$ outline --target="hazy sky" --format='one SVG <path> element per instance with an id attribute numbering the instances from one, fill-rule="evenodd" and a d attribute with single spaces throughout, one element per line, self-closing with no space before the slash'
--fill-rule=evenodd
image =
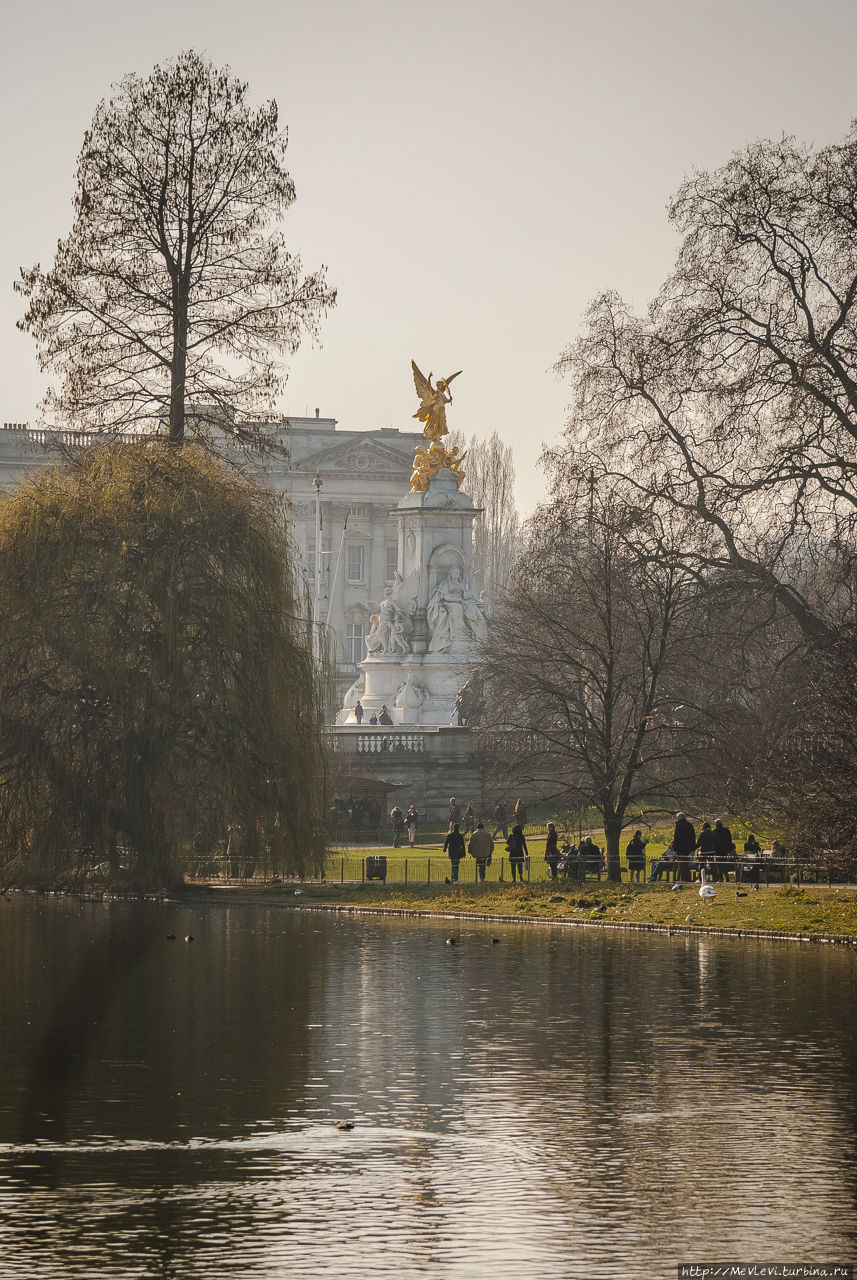
<path id="1" fill-rule="evenodd" d="M 276 98 L 290 137 L 290 168 L 299 196 L 286 224 L 290 242 L 309 267 L 325 262 L 340 302 L 323 327 L 321 348 L 304 348 L 293 360 L 283 411 L 333 416 L 347 429 L 414 426 L 410 359 L 438 375 L 461 369 L 449 424 L 468 433 L 498 431 L 515 449 L 520 504 L 529 507 L 540 498 L 539 451 L 563 427 L 567 394 L 550 370 L 596 291 L 613 287 L 642 307 L 668 271 L 677 245 L 664 213 L 669 197 L 693 167 L 715 168 L 749 139 L 789 132 L 820 145 L 843 137 L 857 109 L 857 4 L 850 0 L 508 0 L 155 0 L 2 0 L 3 201 L 0 205 L 0 351 L 0 421 L 34 421 L 42 387 L 32 340 L 14 329 L 23 301 L 10 290 L 19 266 L 50 262 L 54 244 L 70 227 L 75 159 L 95 105 L 125 71 L 140 72 L 192 45 L 248 81 L 256 99 Z"/>

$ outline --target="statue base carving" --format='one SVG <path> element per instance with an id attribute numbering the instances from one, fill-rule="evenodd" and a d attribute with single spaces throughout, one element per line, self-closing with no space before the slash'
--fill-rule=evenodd
<path id="1" fill-rule="evenodd" d="M 384 709 L 394 725 L 450 726 L 458 724 L 460 705 L 459 694 L 469 678 L 488 629 L 487 607 L 470 586 L 472 567 L 472 522 L 479 513 L 469 497 L 460 490 L 458 478 L 446 465 L 428 478 L 425 489 L 407 492 L 396 507 L 399 529 L 397 582 L 377 608 L 367 640 L 367 656 L 359 665 L 364 684 L 359 696 L 366 725 Z M 350 690 L 338 723 L 356 724 L 353 708 L 356 698 Z"/>

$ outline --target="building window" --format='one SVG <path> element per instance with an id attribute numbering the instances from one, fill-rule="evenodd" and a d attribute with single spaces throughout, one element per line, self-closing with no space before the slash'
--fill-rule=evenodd
<path id="1" fill-rule="evenodd" d="M 356 505 L 351 505 L 349 509 L 349 516 L 356 518 L 365 518 L 367 515 L 367 508 L 365 504 L 358 504 Z"/>
<path id="2" fill-rule="evenodd" d="M 363 660 L 365 656 L 364 627 L 363 623 L 346 623 L 346 657 L 350 663 L 355 664 Z"/>
<path id="3" fill-rule="evenodd" d="M 352 544 L 347 547 L 347 578 L 349 582 L 362 582 L 364 579 L 364 547 L 361 545 L 356 545 Z"/>
<path id="4" fill-rule="evenodd" d="M 396 577 L 398 566 L 398 550 L 396 546 L 387 545 L 385 549 L 386 561 L 385 582 L 388 584 L 394 583 Z"/>

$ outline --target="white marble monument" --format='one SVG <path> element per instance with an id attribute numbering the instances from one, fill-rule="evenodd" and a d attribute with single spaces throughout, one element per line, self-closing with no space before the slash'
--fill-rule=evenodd
<path id="1" fill-rule="evenodd" d="M 359 695 L 365 722 L 385 709 L 394 725 L 449 725 L 458 723 L 459 695 L 473 670 L 479 644 L 487 634 L 487 606 L 471 590 L 473 521 L 479 513 L 469 496 L 460 490 L 457 476 L 443 466 L 427 480 L 425 489 L 407 492 L 392 513 L 398 525 L 398 570 L 396 583 L 385 595 L 366 639 L 367 657 L 359 664 L 362 675 L 345 697 L 346 723 L 355 723 L 353 708 Z"/>

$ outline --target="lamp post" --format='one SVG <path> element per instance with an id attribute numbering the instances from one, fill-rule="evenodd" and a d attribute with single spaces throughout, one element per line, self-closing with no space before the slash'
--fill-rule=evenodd
<path id="1" fill-rule="evenodd" d="M 322 481 L 317 470 L 313 483 L 316 497 L 315 514 L 315 586 L 313 608 L 313 643 L 315 656 L 319 661 L 321 648 L 320 641 L 319 624 L 321 585 L 321 568 L 322 558 L 321 535 L 322 530 L 320 496 L 322 485 Z"/>

